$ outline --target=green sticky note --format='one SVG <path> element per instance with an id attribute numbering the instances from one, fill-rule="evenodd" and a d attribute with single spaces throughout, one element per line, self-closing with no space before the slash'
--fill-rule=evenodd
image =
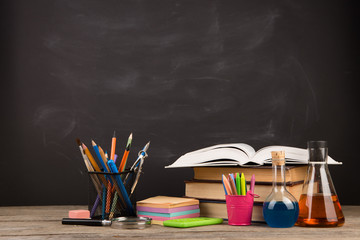
<path id="1" fill-rule="evenodd" d="M 163 225 L 169 227 L 185 228 L 192 227 L 202 226 L 209 225 L 220 224 L 224 221 L 223 220 L 222 218 L 215 218 L 201 217 L 197 217 L 195 218 L 189 218 L 177 219 L 167 220 L 163 222 Z"/>

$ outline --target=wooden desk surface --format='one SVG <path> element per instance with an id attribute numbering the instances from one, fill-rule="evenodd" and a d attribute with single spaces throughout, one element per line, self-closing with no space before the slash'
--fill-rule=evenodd
<path id="1" fill-rule="evenodd" d="M 63 225 L 61 223 L 61 219 L 67 216 L 69 210 L 80 209 L 86 209 L 86 206 L 24 206 L 20 207 L 0 207 L 0 239 L 198 239 L 302 239 L 360 239 L 360 206 L 343 206 L 343 210 L 345 217 L 345 226 L 336 228 L 311 228 L 295 227 L 284 229 L 276 229 L 268 227 L 266 224 L 256 224 L 249 226 L 230 226 L 225 223 L 220 225 L 207 226 L 183 229 L 171 228 L 155 225 L 143 230 L 124 230 L 114 229 L 110 227 L 98 227 Z"/>

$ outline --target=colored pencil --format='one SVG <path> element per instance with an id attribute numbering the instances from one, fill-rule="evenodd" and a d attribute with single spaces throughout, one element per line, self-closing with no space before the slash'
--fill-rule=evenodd
<path id="1" fill-rule="evenodd" d="M 100 153 L 100 149 L 98 145 L 92 140 L 92 145 L 97 156 L 103 168 L 104 173 L 105 172 L 109 172 L 109 170 L 106 164 L 105 165 L 106 159 L 104 155 L 103 150 L 102 152 L 103 154 Z"/>
<path id="2" fill-rule="evenodd" d="M 132 133 L 131 133 L 128 139 L 124 153 L 120 164 L 118 170 L 119 172 L 123 172 L 125 169 L 126 164 L 127 160 L 129 154 L 132 141 Z M 117 192 L 115 192 L 114 195 L 112 202 L 112 207 L 111 207 L 109 219 L 112 219 L 113 217 L 116 206 L 116 203 L 118 199 L 118 195 Z M 112 193 L 113 192 L 115 191 L 115 184 L 112 189 Z"/>
<path id="3" fill-rule="evenodd" d="M 233 194 L 233 195 L 237 195 L 237 192 L 235 184 L 233 179 L 231 175 L 229 173 L 228 178 L 228 180 L 230 185 L 231 191 Z"/>
<path id="4" fill-rule="evenodd" d="M 230 185 L 226 177 L 224 176 L 226 175 L 222 175 L 222 180 L 224 185 L 226 189 L 227 194 L 229 195 L 233 195 L 231 190 Z"/>
<path id="5" fill-rule="evenodd" d="M 82 147 L 84 151 L 84 152 L 90 161 L 93 167 L 96 172 L 101 172 L 101 171 L 95 160 L 92 156 L 89 150 L 84 143 L 82 143 Z M 98 176 L 102 183 L 106 186 L 107 184 L 107 182 L 104 176 L 100 175 L 98 175 Z"/>
<path id="6" fill-rule="evenodd" d="M 105 213 L 108 214 L 110 213 L 110 209 L 111 203 L 112 195 L 114 191 L 112 189 L 114 188 L 110 177 L 108 177 L 107 193 L 106 200 L 106 204 Z M 103 150 L 99 145 L 98 147 L 100 155 L 104 162 L 106 167 L 107 171 L 110 172 L 110 170 L 107 164 L 108 160 L 108 159 L 105 154 Z M 112 144 L 112 149 L 116 148 L 115 147 L 115 146 L 116 145 Z M 111 141 L 116 144 L 116 138 L 115 140 Z M 113 158 L 115 158 L 115 152 L 114 150 L 114 154 Z M 115 132 L 114 133 L 115 135 Z"/>
<path id="7" fill-rule="evenodd" d="M 115 154 L 116 145 L 116 141 L 115 130 L 112 138 L 111 150 L 110 159 L 113 160 L 114 160 Z"/>
<path id="8" fill-rule="evenodd" d="M 127 161 L 128 156 L 130 151 L 132 140 L 133 133 L 132 135 L 132 132 L 129 136 L 125 150 L 123 155 L 122 160 L 119 167 L 119 172 L 123 172 L 125 169 Z"/>
<path id="9" fill-rule="evenodd" d="M 127 192 L 120 176 L 118 175 L 113 175 L 115 176 L 111 176 L 115 179 L 114 184 L 118 192 L 118 194 L 121 194 L 124 199 L 130 213 L 133 214 L 135 213 L 131 202 L 129 196 Z M 113 160 L 109 160 L 108 163 L 110 170 L 114 173 L 118 173 L 118 170 Z"/>
<path id="10" fill-rule="evenodd" d="M 77 138 L 76 140 L 80 151 L 84 161 L 86 167 L 89 173 L 94 171 L 93 167 L 90 162 L 88 158 L 84 152 L 80 139 Z M 102 193 L 101 192 L 101 184 L 99 180 L 96 175 L 92 174 L 90 174 L 90 177 L 98 194 Z"/>

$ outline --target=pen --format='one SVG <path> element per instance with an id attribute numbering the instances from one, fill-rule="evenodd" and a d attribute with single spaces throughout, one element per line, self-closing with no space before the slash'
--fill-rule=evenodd
<path id="1" fill-rule="evenodd" d="M 96 226 L 110 226 L 112 222 L 109 220 L 91 219 L 70 218 L 69 218 L 63 218 L 62 220 L 62 224 L 67 225 L 79 225 Z"/>

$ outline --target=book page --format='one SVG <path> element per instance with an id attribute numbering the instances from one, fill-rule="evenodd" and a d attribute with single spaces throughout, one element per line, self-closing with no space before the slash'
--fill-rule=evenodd
<path id="1" fill-rule="evenodd" d="M 249 145 L 244 143 L 230 143 L 228 144 L 220 144 L 204 148 L 186 153 L 187 154 L 199 153 L 204 152 L 218 148 L 236 148 L 240 150 L 245 152 L 249 157 L 250 158 L 255 155 L 255 149 Z"/>
<path id="2" fill-rule="evenodd" d="M 165 168 L 185 167 L 208 166 L 215 166 L 238 165 L 242 165 L 248 162 L 249 158 L 247 154 L 237 148 L 213 148 L 206 151 L 196 151 L 186 154 L 182 156 L 171 165 Z"/>
<path id="3" fill-rule="evenodd" d="M 309 150 L 300 148 L 284 146 L 268 146 L 258 150 L 255 155 L 251 160 L 258 163 L 270 163 L 271 165 L 271 151 L 285 151 L 285 153 L 286 163 L 297 164 L 308 164 L 308 151 Z M 340 162 L 338 162 L 333 159 L 329 156 L 328 157 L 328 164 L 343 164 Z"/>

